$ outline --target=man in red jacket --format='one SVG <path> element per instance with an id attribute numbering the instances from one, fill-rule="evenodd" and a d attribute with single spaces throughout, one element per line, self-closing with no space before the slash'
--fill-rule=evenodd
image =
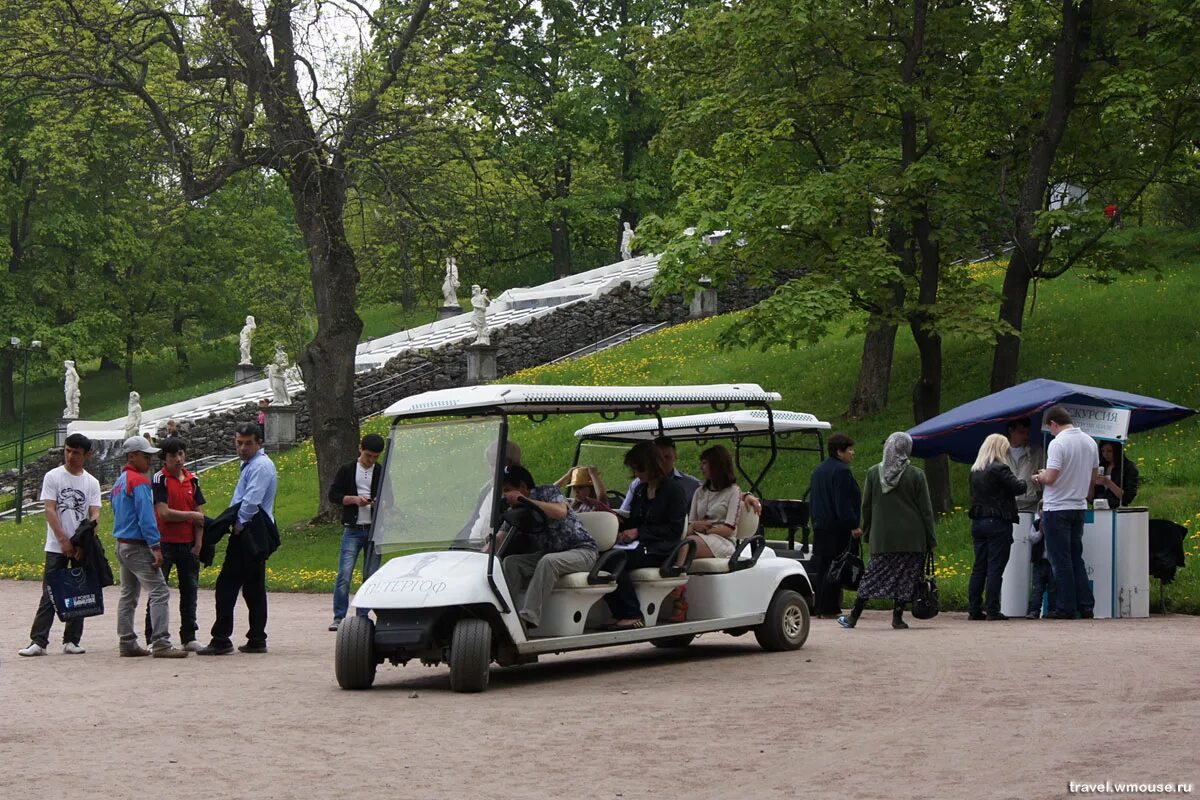
<path id="1" fill-rule="evenodd" d="M 197 477 L 186 469 L 186 445 L 183 440 L 173 437 L 165 440 L 162 445 L 163 468 L 153 475 L 152 492 L 157 522 L 161 537 L 162 565 L 161 569 L 164 579 L 168 581 L 173 567 L 177 571 L 180 594 L 180 644 L 186 651 L 197 651 L 201 645 L 196 639 L 197 623 L 196 616 L 199 572 L 199 555 L 203 540 L 205 518 L 202 510 L 205 500 Z M 150 641 L 152 629 L 149 608 L 146 617 L 146 640 Z"/>

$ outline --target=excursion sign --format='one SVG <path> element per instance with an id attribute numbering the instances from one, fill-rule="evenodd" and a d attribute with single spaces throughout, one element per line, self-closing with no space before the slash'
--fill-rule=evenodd
<path id="1" fill-rule="evenodd" d="M 1063 403 L 1062 405 L 1071 415 L 1074 425 L 1094 438 L 1120 442 L 1126 441 L 1131 413 L 1129 409 Z M 1048 427 L 1043 419 L 1042 431 L 1048 432 Z"/>

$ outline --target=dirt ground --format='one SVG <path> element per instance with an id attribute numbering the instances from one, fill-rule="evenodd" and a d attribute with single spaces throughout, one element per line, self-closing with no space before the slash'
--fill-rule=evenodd
<path id="1" fill-rule="evenodd" d="M 703 635 L 686 651 L 669 652 L 643 645 L 546 657 L 538 665 L 493 670 L 489 692 L 481 695 L 452 694 L 446 667 L 383 667 L 371 692 L 342 692 L 334 679 L 329 595 L 271 595 L 269 655 L 163 660 L 117 658 L 114 590 L 108 590 L 109 614 L 86 623 L 84 656 L 62 655 L 56 621 L 47 658 L 20 658 L 40 587 L 29 582 L 0 582 L 0 797 L 353 798 L 367 796 L 414 798 L 1043 798 L 1068 796 L 1068 781 L 1200 781 L 1195 739 L 1200 723 L 1200 617 L 1171 617 L 1137 621 L 972 623 L 955 613 L 893 632 L 886 612 L 868 612 L 853 632 L 816 620 L 807 645 L 795 653 L 765 654 L 750 636 Z M 212 622 L 212 594 L 201 595 L 201 624 Z"/>

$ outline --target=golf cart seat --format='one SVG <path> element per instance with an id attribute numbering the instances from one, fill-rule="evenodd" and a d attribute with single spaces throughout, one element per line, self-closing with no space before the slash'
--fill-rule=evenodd
<path id="1" fill-rule="evenodd" d="M 729 558 L 703 558 L 694 560 L 689 570 L 693 575 L 706 574 L 722 574 L 752 566 L 756 562 L 764 544 L 762 537 L 758 534 L 760 519 L 759 514 L 744 505 L 740 510 L 735 531 L 735 553 Z M 745 552 L 749 546 L 749 553 Z"/>
<path id="2" fill-rule="evenodd" d="M 658 567 L 648 567 L 632 570 L 630 574 L 646 626 L 652 626 L 656 624 L 663 599 L 677 587 L 685 585 L 689 578 L 688 572 L 695 552 L 694 544 L 685 537 L 690 523 L 685 516 L 680 541 Z M 681 548 L 687 554 L 681 567 L 676 564 Z"/>
<path id="3" fill-rule="evenodd" d="M 612 512 L 577 512 L 577 516 L 597 544 L 599 558 L 591 571 L 570 573 L 561 576 L 543 606 L 541 621 L 535 631 L 536 636 L 565 636 L 583 633 L 590 609 L 603 596 L 613 590 L 615 581 L 624 563 L 625 555 L 623 551 L 612 551 L 618 532 L 618 518 Z"/>

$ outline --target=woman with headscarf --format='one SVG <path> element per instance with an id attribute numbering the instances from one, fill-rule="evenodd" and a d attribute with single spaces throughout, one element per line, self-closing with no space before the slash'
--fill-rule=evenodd
<path id="1" fill-rule="evenodd" d="M 913 599 L 914 587 L 923 574 L 925 557 L 936 545 L 933 510 L 924 471 L 909 463 L 913 440 L 907 433 L 897 432 L 890 435 L 885 444 L 882 463 L 870 467 L 865 481 L 861 524 L 862 538 L 869 543 L 870 559 L 859 587 L 855 604 L 850 614 L 838 617 L 838 623 L 845 628 L 854 628 L 867 602 L 871 598 L 890 599 L 894 601 L 892 628 L 903 629 L 909 627 L 903 620 L 904 607 Z"/>

